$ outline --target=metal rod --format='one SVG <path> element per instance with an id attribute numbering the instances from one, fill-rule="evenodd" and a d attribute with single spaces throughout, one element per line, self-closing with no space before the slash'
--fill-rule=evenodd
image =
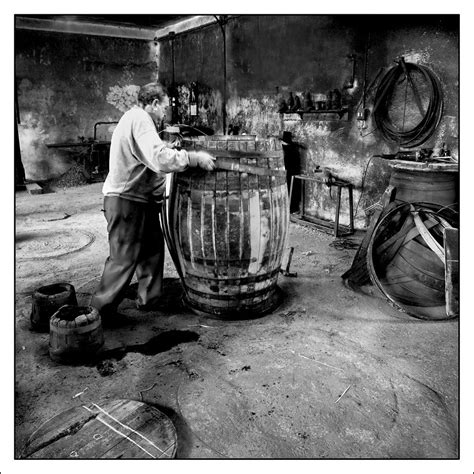
<path id="1" fill-rule="evenodd" d="M 102 121 L 94 124 L 94 130 L 93 139 L 96 140 L 96 136 L 97 128 L 98 125 L 107 124 L 116 124 L 119 122 L 115 121 Z"/>
<path id="2" fill-rule="evenodd" d="M 363 95 L 363 110 L 365 115 L 366 101 L 366 95 L 367 91 L 366 89 L 367 85 L 368 65 L 368 55 L 370 44 L 370 32 L 368 32 L 367 43 L 366 42 L 365 55 L 364 74 Z"/>
<path id="3" fill-rule="evenodd" d="M 170 32 L 168 36 L 171 43 L 171 52 L 172 72 L 172 82 L 174 88 L 175 78 L 175 64 L 174 45 L 175 32 Z"/>
<path id="4" fill-rule="evenodd" d="M 225 25 L 227 22 L 227 18 L 225 15 L 221 15 L 221 17 L 215 16 L 216 20 L 220 26 L 223 36 L 223 97 L 222 109 L 223 123 L 223 134 L 226 135 L 227 133 L 226 116 L 227 86 L 226 53 L 226 36 Z"/>
<path id="5" fill-rule="evenodd" d="M 226 112 L 227 92 L 227 74 L 226 61 L 226 35 L 225 26 L 222 27 L 223 33 L 223 82 L 224 80 L 223 87 L 223 103 L 222 107 L 223 121 L 223 133 L 225 136 L 227 128 L 226 122 L 227 122 Z"/>
<path id="6" fill-rule="evenodd" d="M 291 205 L 293 193 L 294 177 L 294 175 L 292 175 L 291 178 L 290 186 L 289 199 L 289 210 L 291 214 Z"/>
<path id="7" fill-rule="evenodd" d="M 337 199 L 336 212 L 335 219 L 334 236 L 337 238 L 339 234 L 339 221 L 340 215 L 341 195 L 342 187 L 338 185 L 337 195 Z"/>

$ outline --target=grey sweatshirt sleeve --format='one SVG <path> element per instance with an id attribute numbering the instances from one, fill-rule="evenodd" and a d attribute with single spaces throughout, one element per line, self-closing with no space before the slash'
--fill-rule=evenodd
<path id="1" fill-rule="evenodd" d="M 179 172 L 184 170 L 190 165 L 189 157 L 187 151 L 168 148 L 160 138 L 155 129 L 148 128 L 139 130 L 135 137 L 136 152 L 139 160 L 145 164 L 149 168 L 156 172 L 160 173 Z"/>

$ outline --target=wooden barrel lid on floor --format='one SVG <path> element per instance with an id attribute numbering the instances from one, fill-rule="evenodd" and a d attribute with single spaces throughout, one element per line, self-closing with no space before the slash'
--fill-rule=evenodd
<path id="1" fill-rule="evenodd" d="M 44 423 L 30 438 L 24 450 L 23 458 L 46 459 L 164 459 L 176 457 L 177 435 L 173 424 L 169 418 L 156 408 L 144 403 L 132 400 L 119 399 L 98 404 L 89 402 L 65 411 Z"/>

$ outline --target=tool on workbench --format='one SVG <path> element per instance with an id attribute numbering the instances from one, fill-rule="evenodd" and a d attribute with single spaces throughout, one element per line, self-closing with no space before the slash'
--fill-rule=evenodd
<path id="1" fill-rule="evenodd" d="M 399 151 L 394 154 L 382 154 L 372 155 L 375 157 L 380 157 L 389 160 L 395 160 L 414 161 L 419 162 L 428 160 L 431 156 L 433 152 L 433 149 L 423 148 L 419 150 L 405 151 Z"/>
<path id="2" fill-rule="evenodd" d="M 445 143 L 443 142 L 441 149 L 439 151 L 439 157 L 450 157 L 451 155 L 451 151 L 447 148 Z"/>

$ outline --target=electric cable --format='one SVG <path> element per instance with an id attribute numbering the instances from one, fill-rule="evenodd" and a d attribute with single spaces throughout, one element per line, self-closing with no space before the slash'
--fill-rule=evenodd
<path id="1" fill-rule="evenodd" d="M 178 123 L 177 126 L 182 126 L 187 128 L 192 129 L 200 133 L 205 136 L 211 136 L 200 129 L 190 125 L 182 124 Z"/>
<path id="2" fill-rule="evenodd" d="M 361 189 L 358 201 L 354 212 L 354 218 L 353 216 L 354 221 L 356 219 L 359 206 L 362 196 L 364 189 L 366 177 L 369 165 L 374 157 L 375 156 L 371 156 L 367 162 L 363 173 L 361 185 Z"/>
<path id="3" fill-rule="evenodd" d="M 382 78 L 375 95 L 373 114 L 377 127 L 380 131 L 385 139 L 389 141 L 398 143 L 400 147 L 411 148 L 421 145 L 433 134 L 441 119 L 443 108 L 443 101 L 441 87 L 438 79 L 432 71 L 424 66 L 411 63 L 405 63 L 402 58 L 397 65 L 390 68 Z M 410 81 L 413 89 L 414 85 L 410 76 L 411 72 L 420 74 L 423 78 L 429 88 L 429 99 L 426 112 L 420 122 L 410 130 L 399 130 L 393 123 L 389 116 L 389 107 L 397 84 L 403 80 Z M 419 113 L 424 113 L 421 109 Z M 412 91 L 416 94 L 416 90 Z"/>

